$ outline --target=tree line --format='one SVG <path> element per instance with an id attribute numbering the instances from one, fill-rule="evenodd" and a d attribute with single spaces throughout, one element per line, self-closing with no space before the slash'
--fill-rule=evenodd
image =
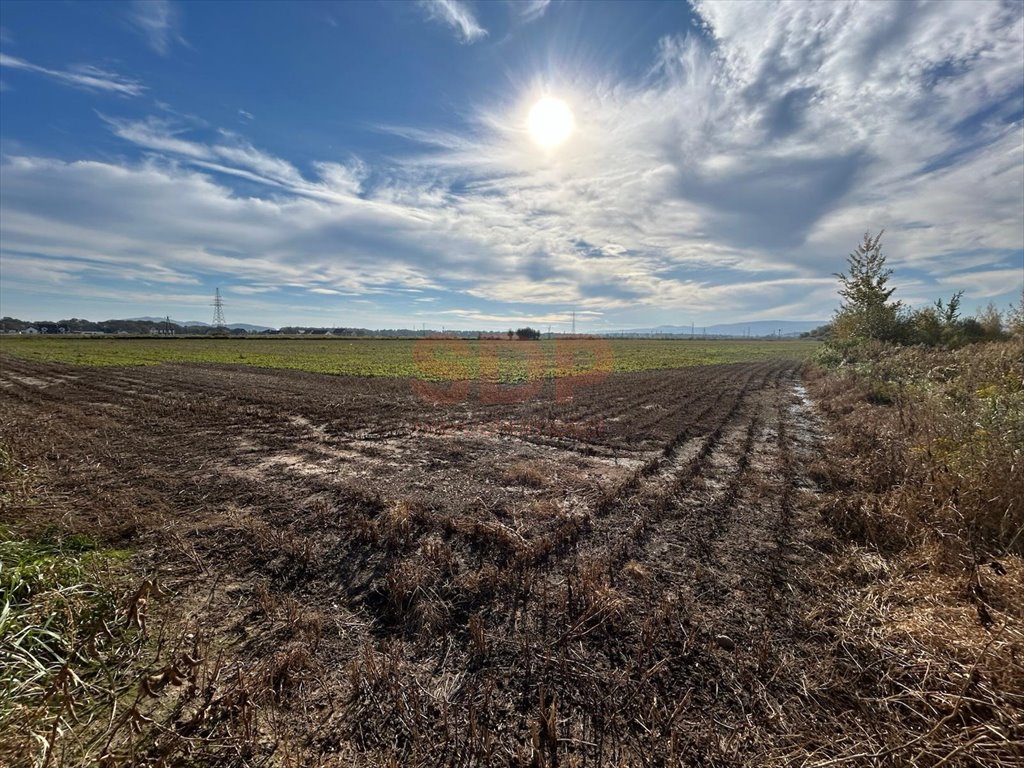
<path id="1" fill-rule="evenodd" d="M 836 274 L 840 284 L 839 293 L 843 301 L 830 323 L 803 336 L 843 342 L 878 341 L 899 344 L 916 344 L 954 347 L 976 342 L 1001 340 L 1016 336 L 1024 336 L 1024 291 L 1020 304 L 1003 313 L 993 302 L 974 316 L 964 315 L 961 310 L 963 290 L 953 293 L 947 300 L 939 299 L 932 305 L 914 309 L 893 298 L 895 288 L 887 285 L 894 271 L 886 266 L 886 258 L 881 249 L 882 230 L 875 236 L 865 232 L 863 240 L 848 257 L 846 271 Z"/>
<path id="2" fill-rule="evenodd" d="M 92 333 L 140 335 L 149 335 L 153 333 L 196 336 L 215 335 L 255 335 L 259 336 L 280 335 L 336 336 L 378 338 L 413 338 L 438 332 L 419 329 L 372 329 L 348 327 L 324 327 L 292 326 L 256 331 L 200 325 L 183 325 L 169 321 L 121 320 L 91 321 L 79 318 L 64 319 L 56 321 L 28 321 L 6 316 L 0 319 L 0 332 L 23 332 L 32 328 L 43 334 L 69 334 Z M 500 338 L 502 333 L 475 331 L 445 331 L 446 336 L 469 339 Z M 541 339 L 541 331 L 528 327 L 508 331 L 508 339 L 531 340 Z"/>

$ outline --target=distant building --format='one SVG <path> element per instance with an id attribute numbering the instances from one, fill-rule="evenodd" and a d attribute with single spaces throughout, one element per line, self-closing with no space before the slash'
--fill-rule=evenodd
<path id="1" fill-rule="evenodd" d="M 22 331 L 22 334 L 33 335 L 41 333 L 37 328 L 33 327 L 29 327 Z"/>

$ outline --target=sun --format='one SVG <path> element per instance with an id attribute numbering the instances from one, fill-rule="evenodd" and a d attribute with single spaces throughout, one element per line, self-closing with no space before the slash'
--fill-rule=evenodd
<path id="1" fill-rule="evenodd" d="M 552 96 L 544 96 L 531 107 L 527 119 L 527 126 L 531 137 L 541 147 L 548 150 L 553 149 L 566 141 L 575 129 L 575 121 L 572 111 L 565 101 Z"/>

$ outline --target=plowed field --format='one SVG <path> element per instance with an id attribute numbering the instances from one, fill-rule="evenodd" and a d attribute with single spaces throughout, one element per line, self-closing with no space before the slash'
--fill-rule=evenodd
<path id="1" fill-rule="evenodd" d="M 0 384 L 3 430 L 25 459 L 45 467 L 51 495 L 72 504 L 78 529 L 131 545 L 141 566 L 158 574 L 168 605 L 188 616 L 222 665 L 209 679 L 209 723 L 180 711 L 179 734 L 196 738 L 226 720 L 249 729 L 249 758 L 279 760 L 285 747 L 311 764 L 470 765 L 659 765 L 782 762 L 828 741 L 828 723 L 848 702 L 827 692 L 835 651 L 808 618 L 818 600 L 815 558 L 831 541 L 818 527 L 807 469 L 821 437 L 800 392 L 798 362 L 783 360 L 616 374 L 556 397 L 550 380 L 523 402 L 514 389 L 460 390 L 451 398 L 427 397 L 408 380 L 353 378 L 222 365 L 84 368 L 3 358 Z"/>

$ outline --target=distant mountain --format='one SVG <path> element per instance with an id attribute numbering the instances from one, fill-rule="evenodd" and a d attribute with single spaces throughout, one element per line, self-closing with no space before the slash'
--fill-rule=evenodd
<path id="1" fill-rule="evenodd" d="M 154 317 L 147 316 L 143 317 L 121 317 L 122 321 L 128 321 L 140 323 L 164 323 L 168 317 Z M 203 323 L 199 321 L 177 321 L 171 316 L 171 322 L 176 326 L 209 326 L 209 323 Z"/>
<path id="2" fill-rule="evenodd" d="M 259 332 L 271 330 L 276 330 L 275 328 L 259 325 L 240 323 L 235 323 L 231 324 L 228 324 L 224 327 L 234 330 L 244 330 L 248 332 Z"/>
<path id="3" fill-rule="evenodd" d="M 233 329 L 243 330 L 251 332 L 259 332 L 267 330 L 277 330 L 274 328 L 265 326 L 242 323 L 226 324 L 226 328 Z M 171 318 L 170 323 L 185 327 L 195 326 L 202 327 L 210 327 L 210 324 L 202 321 L 181 321 Z M 157 323 L 165 322 L 166 318 L 160 317 L 146 316 L 142 317 L 126 318 L 130 321 L 145 321 Z"/>
<path id="4" fill-rule="evenodd" d="M 748 335 L 752 337 L 760 337 L 778 335 L 785 337 L 797 337 L 802 333 L 812 330 L 826 323 L 828 321 L 802 321 L 768 320 L 711 325 L 707 326 L 693 325 L 693 333 L 699 336 L 704 334 L 718 336 L 744 337 Z M 665 325 L 652 328 L 627 329 L 620 332 L 628 334 L 657 334 L 690 335 L 692 326 L 674 326 Z"/>

